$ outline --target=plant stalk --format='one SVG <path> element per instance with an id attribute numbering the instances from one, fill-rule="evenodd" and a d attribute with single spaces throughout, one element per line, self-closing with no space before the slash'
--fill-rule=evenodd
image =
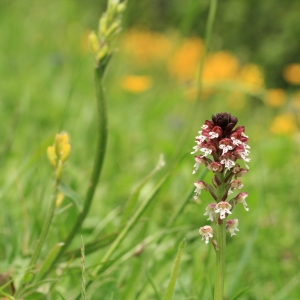
<path id="1" fill-rule="evenodd" d="M 224 221 L 223 220 L 222 224 L 217 225 L 217 242 L 219 250 L 216 251 L 216 276 L 215 285 L 214 296 L 214 300 L 224 300 L 224 289 L 225 267 L 226 245 L 226 222 Z"/>
<path id="2" fill-rule="evenodd" d="M 74 238 L 79 231 L 89 211 L 100 175 L 102 169 L 103 163 L 105 157 L 107 138 L 107 114 L 106 103 L 104 95 L 103 81 L 104 67 L 95 67 L 95 85 L 97 108 L 97 135 L 96 150 L 92 172 L 88 187 L 84 204 L 82 211 L 79 214 L 71 230 L 68 235 L 63 242 L 64 246 L 60 250 L 54 260 L 48 271 L 52 270 L 54 266 L 59 260 L 62 255 L 71 243 Z M 44 278 L 45 276 L 50 272 L 44 274 Z"/>
<path id="3" fill-rule="evenodd" d="M 42 231 L 39 238 L 35 249 L 31 258 L 31 260 L 29 266 L 30 266 L 34 267 L 40 254 L 41 250 L 42 247 L 48 234 L 52 221 L 55 209 L 58 190 L 59 180 L 55 179 L 54 189 L 50 205 L 47 216 L 43 225 Z"/>

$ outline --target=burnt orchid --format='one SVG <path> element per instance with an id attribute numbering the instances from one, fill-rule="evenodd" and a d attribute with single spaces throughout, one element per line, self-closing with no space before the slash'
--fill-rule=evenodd
<path id="1" fill-rule="evenodd" d="M 212 120 L 206 120 L 201 129 L 196 137 L 196 143 L 191 154 L 196 154 L 193 174 L 195 174 L 200 166 L 203 165 L 214 174 L 212 178 L 212 184 L 208 184 L 201 180 L 194 182 L 196 188 L 194 199 L 198 198 L 202 190 L 209 192 L 214 199 L 213 203 L 208 204 L 204 215 L 208 216 L 208 220 L 214 222 L 216 229 L 214 230 L 211 226 L 207 225 L 200 227 L 199 232 L 206 244 L 208 244 L 210 240 L 217 254 L 217 264 L 214 300 L 223 300 L 225 263 L 226 231 L 230 233 L 231 237 L 235 235 L 238 230 L 238 219 L 227 219 L 228 215 L 231 215 L 234 208 L 238 203 L 243 204 L 245 211 L 249 210 L 246 200 L 248 194 L 245 192 L 241 192 L 235 197 L 228 199 L 229 195 L 243 188 L 244 186 L 240 179 L 243 175 L 247 173 L 249 168 L 247 163 L 251 160 L 247 157 L 250 153 L 248 142 L 248 137 L 245 133 L 245 126 L 236 126 L 238 122 L 237 118 L 227 113 L 219 113 L 212 116 Z M 246 167 L 241 167 L 240 162 Z"/>

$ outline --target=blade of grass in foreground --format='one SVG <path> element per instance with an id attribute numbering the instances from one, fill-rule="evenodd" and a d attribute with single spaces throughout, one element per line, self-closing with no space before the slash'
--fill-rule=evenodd
<path id="1" fill-rule="evenodd" d="M 165 164 L 163 157 L 163 155 L 160 155 L 159 160 L 157 164 L 153 170 L 144 178 L 127 201 L 121 222 L 121 225 L 125 223 L 129 218 L 132 214 L 136 204 L 138 200 L 138 198 L 142 189 L 146 184 L 156 173 L 158 171 L 162 168 Z"/>
<path id="2" fill-rule="evenodd" d="M 179 271 L 181 254 L 183 247 L 184 249 L 185 244 L 185 240 L 183 240 L 180 244 L 178 250 L 174 263 L 167 289 L 165 294 L 163 300 L 172 300 L 174 292 L 175 286 Z"/>

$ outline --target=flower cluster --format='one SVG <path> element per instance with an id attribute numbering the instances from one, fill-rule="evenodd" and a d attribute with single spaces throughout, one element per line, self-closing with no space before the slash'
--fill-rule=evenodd
<path id="1" fill-rule="evenodd" d="M 199 151 L 201 154 L 195 156 L 195 163 L 193 173 L 194 175 L 201 164 L 205 165 L 209 171 L 213 172 L 212 185 L 208 184 L 201 180 L 194 183 L 196 188 L 194 198 L 197 199 L 202 190 L 209 191 L 215 202 L 208 205 L 205 213 L 210 221 L 220 225 L 227 216 L 232 214 L 232 210 L 236 204 L 242 203 L 247 212 L 249 209 L 246 202 L 247 192 L 242 192 L 228 201 L 228 196 L 236 190 L 244 188 L 240 178 L 247 173 L 249 168 L 247 164 L 250 160 L 248 156 L 250 152 L 248 142 L 248 137 L 245 133 L 245 126 L 239 126 L 235 127 L 238 121 L 237 118 L 227 113 L 220 113 L 212 116 L 212 120 L 206 120 L 201 130 L 196 137 L 196 146 L 193 147 L 192 155 Z M 213 238 L 213 229 L 207 225 L 200 228 L 199 232 L 202 236 L 206 243 Z M 226 220 L 226 230 L 233 236 L 238 229 L 238 219 Z M 239 159 L 243 162 L 246 168 L 242 168 L 239 163 Z M 215 241 L 212 240 L 214 245 Z"/>
<path id="2" fill-rule="evenodd" d="M 95 60 L 96 66 L 105 67 L 111 56 L 113 51 L 114 51 L 111 47 L 111 42 L 121 29 L 121 20 L 122 14 L 126 7 L 126 2 L 120 2 L 120 0 L 109 0 L 107 9 L 105 13 L 104 12 L 99 21 L 99 25 L 98 32 L 92 31 L 89 35 L 89 42 L 90 48 Z"/>
<path id="3" fill-rule="evenodd" d="M 71 149 L 71 147 L 69 141 L 69 137 L 67 133 L 63 132 L 62 133 L 56 134 L 53 146 L 49 146 L 47 149 L 47 153 L 48 159 L 54 170 L 54 174 L 56 179 L 59 180 L 61 179 L 62 171 L 67 159 L 68 159 Z"/>

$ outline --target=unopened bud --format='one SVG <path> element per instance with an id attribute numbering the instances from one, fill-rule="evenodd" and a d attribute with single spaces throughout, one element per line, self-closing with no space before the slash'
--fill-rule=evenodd
<path id="1" fill-rule="evenodd" d="M 49 146 L 47 149 L 47 155 L 48 159 L 53 167 L 56 167 L 57 161 L 57 156 L 55 152 L 55 148 L 53 146 Z"/>
<path id="2" fill-rule="evenodd" d="M 100 19 L 99 22 L 99 32 L 102 38 L 103 37 L 106 35 L 107 25 L 107 16 L 105 12 Z"/>
<path id="3" fill-rule="evenodd" d="M 104 44 L 101 48 L 97 55 L 97 61 L 101 61 L 107 54 L 108 52 L 108 48 L 107 44 Z"/>
<path id="4" fill-rule="evenodd" d="M 89 41 L 90 48 L 94 55 L 97 55 L 99 50 L 99 43 L 98 38 L 95 32 L 93 30 L 89 35 L 88 39 Z"/>
<path id="5" fill-rule="evenodd" d="M 123 2 L 117 5 L 117 11 L 119 14 L 123 13 L 126 7 L 126 3 L 124 2 Z"/>

